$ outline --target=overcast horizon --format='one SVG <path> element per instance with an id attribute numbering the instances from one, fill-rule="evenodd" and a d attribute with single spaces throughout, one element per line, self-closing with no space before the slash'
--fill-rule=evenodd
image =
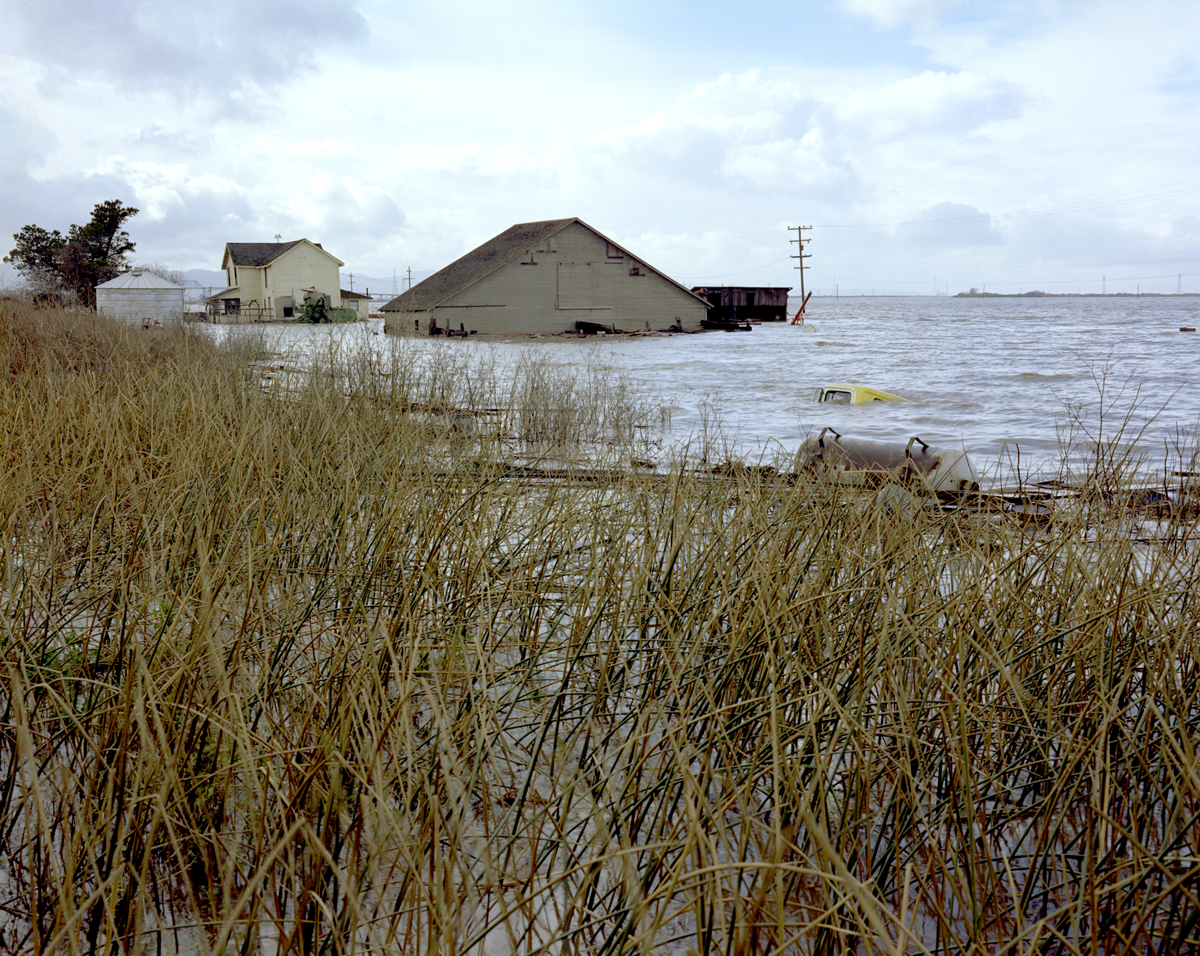
<path id="1" fill-rule="evenodd" d="M 935 0 L 834 0 L 812 3 L 560 3 L 547 5 L 314 0 L 240 4 L 219 0 L 179 4 L 126 0 L 103 6 L 71 0 L 0 0 L 6 31 L 0 43 L 1 249 L 25 223 L 60 230 L 86 222 L 95 203 L 115 198 L 142 210 L 126 226 L 137 245 L 135 260 L 182 270 L 219 269 L 224 243 L 310 238 L 347 263 L 343 273 L 377 277 L 434 271 L 516 222 L 578 216 L 681 283 L 799 286 L 788 226 L 811 225 L 806 286 L 817 293 L 955 293 L 973 287 L 999 292 L 1200 292 L 1200 164 L 1197 150 L 1200 7 L 1180 2 L 1012 2 L 980 4 Z M 16 278 L 3 264 L 0 285 Z"/>

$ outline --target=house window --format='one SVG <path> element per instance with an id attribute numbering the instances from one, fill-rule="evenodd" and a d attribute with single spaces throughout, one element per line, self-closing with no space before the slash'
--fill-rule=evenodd
<path id="1" fill-rule="evenodd" d="M 624 258 L 623 252 L 616 246 L 606 240 L 606 259 L 613 260 L 620 260 Z"/>
<path id="2" fill-rule="evenodd" d="M 222 300 L 224 314 L 236 314 L 240 312 L 240 298 L 230 298 Z"/>
<path id="3" fill-rule="evenodd" d="M 280 296 L 280 303 L 282 314 L 283 318 L 290 318 L 294 316 L 294 298 L 291 296 Z"/>

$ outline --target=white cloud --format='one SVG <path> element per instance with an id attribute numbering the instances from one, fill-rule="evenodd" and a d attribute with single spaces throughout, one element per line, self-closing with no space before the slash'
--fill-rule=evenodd
<path id="1" fill-rule="evenodd" d="M 734 144 L 727 150 L 721 169 L 726 176 L 748 180 L 761 188 L 794 190 L 803 186 L 811 195 L 819 191 L 821 205 L 827 208 L 850 203 L 862 196 L 862 183 L 851 159 L 830 149 L 821 128 L 810 129 L 801 139 L 779 139 L 749 144 Z"/>
<path id="2" fill-rule="evenodd" d="M 881 29 L 893 29 L 903 26 L 913 25 L 928 29 L 932 27 L 942 13 L 958 5 L 958 0 L 840 0 L 840 6 L 849 13 L 866 20 Z"/>
<path id="3" fill-rule="evenodd" d="M 316 51 L 362 44 L 368 36 L 366 19 L 345 0 L 262 0 L 246 3 L 229 0 L 193 0 L 187 3 L 164 3 L 159 0 L 112 0 L 102 5 L 83 0 L 38 0 L 4 16 L 5 36 L 2 42 L 4 51 L 51 67 L 59 78 L 102 77 L 132 92 L 150 81 L 182 96 L 205 92 L 229 98 L 247 84 L 267 89 L 312 68 Z"/>
<path id="4" fill-rule="evenodd" d="M 966 248 L 964 247 L 995 245 L 1003 242 L 1003 236 L 989 215 L 970 205 L 948 201 L 943 201 L 922 210 L 903 224 L 896 234 L 906 243 L 919 243 L 934 247 Z"/>
<path id="5" fill-rule="evenodd" d="M 1014 211 L 1121 194 L 1133 187 L 1188 179 L 1199 164 L 1200 89 L 1192 38 L 1200 29 L 1200 14 L 1178 0 L 1129 5 L 1019 0 L 999 5 L 844 0 L 839 14 L 822 5 L 804 16 L 812 31 L 795 49 L 765 28 L 753 43 L 742 21 L 708 7 L 682 25 L 668 16 L 630 16 L 633 4 L 525 7 L 301 0 L 297 6 L 208 0 L 186 5 L 120 0 L 104 9 L 75 0 L 0 1 L 7 30 L 1 41 L 0 126 L 6 189 L 0 192 L 0 236 L 31 222 L 62 229 L 86 217 L 93 203 L 117 197 L 144 210 L 130 225 L 141 255 L 181 266 L 212 266 L 225 241 L 269 239 L 277 232 L 322 240 L 357 273 L 385 275 L 393 268 L 436 268 L 515 221 L 575 214 L 645 250 L 658 267 L 679 275 L 745 273 L 788 252 L 781 224 L 809 221 L 839 226 L 919 220 L 946 202 L 993 213 L 980 232 L 914 242 L 911 226 L 827 230 L 816 239 L 814 267 L 845 275 L 846 263 L 889 262 L 900 274 L 936 261 L 938 276 L 993 260 L 1054 270 L 1141 245 L 1167 257 L 1194 245 L 1200 193 L 1041 219 L 1014 219 Z M 856 55 L 832 61 L 825 53 L 838 43 Z"/>
<path id="6" fill-rule="evenodd" d="M 832 107 L 831 114 L 839 122 L 878 139 L 930 134 L 954 136 L 966 136 L 988 122 L 1017 119 L 1025 98 L 1016 84 L 968 71 L 950 73 L 926 70 L 917 76 L 909 77 L 878 90 L 860 90 L 840 100 Z"/>

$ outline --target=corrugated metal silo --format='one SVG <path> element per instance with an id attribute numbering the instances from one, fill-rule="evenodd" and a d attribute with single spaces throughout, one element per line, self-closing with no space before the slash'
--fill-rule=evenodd
<path id="1" fill-rule="evenodd" d="M 113 316 L 132 323 L 163 322 L 180 319 L 184 312 L 184 288 L 151 272 L 140 269 L 134 269 L 96 287 L 96 299 L 97 309 Z"/>

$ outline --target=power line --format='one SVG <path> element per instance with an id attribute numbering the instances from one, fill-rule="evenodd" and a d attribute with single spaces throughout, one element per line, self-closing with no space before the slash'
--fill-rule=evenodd
<path id="1" fill-rule="evenodd" d="M 804 249 L 805 240 L 804 235 L 805 230 L 811 231 L 813 226 L 805 226 L 789 227 L 789 232 L 796 231 L 796 240 L 789 239 L 789 243 L 794 242 L 798 247 L 796 255 L 791 257 L 797 260 L 799 264 L 794 267 L 800 271 L 800 288 L 802 301 L 800 312 L 804 312 L 804 306 L 807 301 L 805 294 L 804 277 L 805 266 L 804 259 L 811 258 L 811 254 L 805 254 Z"/>
<path id="2" fill-rule="evenodd" d="M 723 274 L 707 275 L 689 275 L 684 277 L 692 280 L 703 280 L 729 277 L 746 274 L 764 269 L 782 262 L 787 261 L 792 257 L 788 256 L 765 264 L 736 272 Z"/>

